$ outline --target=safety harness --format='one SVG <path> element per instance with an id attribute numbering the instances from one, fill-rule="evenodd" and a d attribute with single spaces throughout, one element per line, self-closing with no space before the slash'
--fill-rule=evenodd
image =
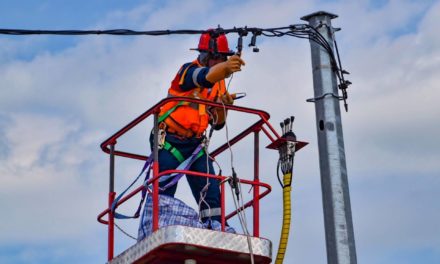
<path id="1" fill-rule="evenodd" d="M 130 185 L 120 194 L 116 197 L 111 206 L 111 210 L 115 218 L 119 219 L 123 219 L 138 218 L 140 214 L 141 208 L 146 196 L 147 191 L 151 191 L 148 186 L 148 182 L 153 162 L 153 155 L 150 155 L 146 161 L 140 173 Z M 159 128 L 159 136 L 160 136 L 158 145 L 159 149 L 163 149 L 168 151 L 181 163 L 175 170 L 189 170 L 193 163 L 205 153 L 204 149 L 206 145 L 206 140 L 204 139 L 197 147 L 187 159 L 185 159 L 182 153 L 178 149 L 173 146 L 169 142 L 165 140 L 166 134 L 164 128 Z M 129 216 L 118 213 L 115 211 L 119 201 L 125 194 L 138 180 L 144 173 L 145 171 L 145 178 L 143 183 L 142 196 L 141 200 L 135 213 L 133 216 Z M 169 179 L 173 179 L 164 186 L 159 188 L 162 191 L 176 184 L 185 174 L 180 172 L 176 172 L 168 175 L 162 176 L 159 180 L 159 182 L 163 182 Z"/>
<path id="2" fill-rule="evenodd" d="M 165 140 L 167 131 L 188 138 L 195 136 L 200 138 L 208 125 L 208 116 L 206 106 L 207 105 L 180 101 L 162 113 L 158 118 L 159 128 L 159 140 L 158 145 L 159 149 L 164 149 L 170 152 L 181 164 L 175 170 L 189 170 L 192 164 L 205 153 L 204 149 L 207 144 L 206 138 L 201 142 L 189 157 L 185 159 L 181 152 L 171 144 Z M 149 177 L 153 162 L 152 154 L 146 161 L 140 173 L 128 187 L 127 189 L 117 196 L 111 206 L 111 210 L 115 218 L 119 219 L 138 218 L 149 187 L 148 184 Z M 143 183 L 142 196 L 141 200 L 137 209 L 133 216 L 128 216 L 115 212 L 118 202 L 123 196 L 138 180 L 145 172 L 145 178 Z M 193 131 L 181 125 L 170 115 L 182 106 L 189 106 L 198 110 L 199 118 L 199 127 L 197 131 Z M 162 182 L 173 179 L 164 186 L 159 188 L 162 191 L 174 185 L 183 177 L 184 173 L 171 173 L 171 174 L 160 177 L 159 182 Z M 180 69 L 175 81 L 178 80 L 178 85 L 182 85 L 186 74 L 191 65 L 199 65 L 197 60 L 190 64 L 185 68 Z M 215 100 L 220 91 L 220 84 L 216 84 L 213 88 L 209 89 L 209 93 L 204 98 L 210 100 Z M 201 88 L 195 88 L 185 96 L 200 99 L 201 92 Z M 179 96 L 179 94 L 172 94 L 170 89 L 168 97 Z M 175 85 L 173 80 L 173 85 Z"/>

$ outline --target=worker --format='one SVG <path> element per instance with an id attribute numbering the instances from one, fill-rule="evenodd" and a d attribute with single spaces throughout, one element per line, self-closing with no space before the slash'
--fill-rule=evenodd
<path id="1" fill-rule="evenodd" d="M 227 91 L 224 79 L 229 77 L 235 72 L 240 71 L 245 62 L 229 48 L 227 39 L 225 34 L 219 34 L 215 37 L 212 30 L 201 35 L 198 46 L 195 50 L 199 52 L 198 58 L 192 62 L 186 63 L 179 69 L 168 90 L 168 97 L 181 96 L 202 99 L 225 104 L 233 104 L 233 98 Z M 214 129 L 219 130 L 224 126 L 226 119 L 226 109 L 220 107 L 214 108 L 201 104 L 174 101 L 166 104 L 161 108 L 159 115 L 159 127 L 163 138 L 159 137 L 159 171 L 176 169 L 184 160 L 191 156 L 196 148 L 206 140 L 206 132 L 209 123 Z M 210 178 L 187 175 L 186 177 L 194 197 L 199 206 L 199 216 L 203 223 L 214 220 L 219 224 L 221 220 L 219 180 Z M 205 173 L 215 174 L 211 159 L 204 151 L 192 164 L 189 170 Z M 177 182 L 173 183 L 173 177 L 161 182 L 159 194 L 174 197 L 177 187 Z M 151 135 L 150 142 L 153 147 L 153 135 Z"/>

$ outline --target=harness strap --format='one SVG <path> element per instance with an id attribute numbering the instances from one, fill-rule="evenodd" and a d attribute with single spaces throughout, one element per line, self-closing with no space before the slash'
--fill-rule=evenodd
<path id="1" fill-rule="evenodd" d="M 204 145 L 205 144 L 201 143 L 186 160 L 185 160 L 175 169 L 178 170 L 188 170 L 194 162 L 204 154 Z M 182 177 L 186 174 L 183 173 L 174 173 L 164 176 L 162 176 L 159 181 L 163 182 L 171 178 L 173 179 L 167 184 L 164 187 L 160 188 L 163 191 L 177 183 L 180 179 Z"/>
<path id="2" fill-rule="evenodd" d="M 181 125 L 175 120 L 170 116 L 167 118 L 166 118 L 164 122 L 167 126 L 167 131 L 173 133 L 175 133 L 180 136 L 188 138 L 192 137 L 196 134 L 191 129 L 187 129 Z M 195 135 L 198 137 L 199 137 L 199 135 Z"/>
<path id="3" fill-rule="evenodd" d="M 185 103 L 184 101 L 180 101 L 180 102 L 170 109 L 165 113 L 159 117 L 158 121 L 159 123 L 166 119 L 176 108 L 184 104 Z"/>
<path id="4" fill-rule="evenodd" d="M 145 198 L 145 195 L 143 191 L 142 194 L 142 198 L 140 202 L 137 210 L 133 216 L 129 216 L 121 214 L 116 212 L 116 208 L 119 201 L 124 195 L 138 180 L 143 174 L 146 170 L 146 176 L 144 182 L 144 187 L 149 177 L 150 171 L 153 161 L 153 155 L 150 155 L 148 159 L 146 161 L 140 173 L 130 185 L 120 194 L 116 197 L 111 206 L 111 211 L 116 219 L 123 219 L 138 218 L 141 210 L 142 204 Z"/>
<path id="5" fill-rule="evenodd" d="M 168 151 L 181 163 L 185 160 L 182 154 L 178 149 L 173 146 L 167 141 L 165 141 L 164 144 L 163 148 Z"/>
<path id="6" fill-rule="evenodd" d="M 206 105 L 202 104 L 199 104 L 199 117 L 200 115 L 199 123 L 200 121 L 198 132 L 197 130 L 197 134 L 201 135 L 204 131 L 205 129 L 208 125 L 208 120 L 209 118 L 206 111 Z"/>
<path id="7" fill-rule="evenodd" d="M 150 155 L 146 161 L 140 173 L 130 185 L 121 193 L 116 197 L 111 206 L 111 211 L 116 219 L 125 219 L 138 218 L 145 198 L 148 187 L 147 185 L 151 170 L 153 162 L 153 155 Z M 146 175 L 143 184 L 142 197 L 135 213 L 133 216 L 129 216 L 122 214 L 116 212 L 117 205 L 120 200 L 125 194 L 138 180 L 142 176 L 145 171 Z M 194 150 L 190 157 L 185 160 L 181 152 L 167 141 L 165 141 L 163 148 L 168 151 L 181 163 L 175 170 L 188 170 L 194 162 L 204 154 L 203 142 Z M 174 174 L 167 175 L 160 178 L 159 181 L 162 182 L 170 178 L 173 178 L 172 181 L 162 188 L 159 189 L 164 190 L 177 183 L 184 174 L 182 173 L 172 173 Z"/>

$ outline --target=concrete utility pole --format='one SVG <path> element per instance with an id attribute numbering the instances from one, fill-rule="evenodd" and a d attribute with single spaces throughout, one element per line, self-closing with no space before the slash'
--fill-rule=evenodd
<path id="1" fill-rule="evenodd" d="M 330 61 L 330 57 L 326 50 L 313 41 L 310 41 L 311 49 L 312 64 L 314 88 L 314 98 L 316 114 L 322 192 L 325 228 L 327 255 L 327 262 L 330 264 L 354 264 L 357 262 L 348 183 L 347 176 L 345 153 L 338 90 L 335 73 L 333 71 Z M 301 19 L 309 22 L 309 25 L 317 29 L 327 41 L 333 50 L 334 37 L 333 36 L 334 30 L 331 24 L 331 20 L 337 17 L 336 15 L 321 11 L 302 17 Z"/>

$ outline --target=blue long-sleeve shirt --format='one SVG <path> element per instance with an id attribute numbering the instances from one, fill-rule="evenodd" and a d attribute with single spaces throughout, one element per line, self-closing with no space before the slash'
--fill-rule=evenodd
<path id="1" fill-rule="evenodd" d="M 179 73 L 179 75 L 185 73 L 184 80 L 180 87 L 183 91 L 188 91 L 197 87 L 211 88 L 215 85 L 206 79 L 206 75 L 207 75 L 209 71 L 209 67 L 202 67 L 195 65 L 191 63 L 187 63 L 182 66 L 182 67 Z M 186 69 L 186 74 L 185 72 Z"/>

